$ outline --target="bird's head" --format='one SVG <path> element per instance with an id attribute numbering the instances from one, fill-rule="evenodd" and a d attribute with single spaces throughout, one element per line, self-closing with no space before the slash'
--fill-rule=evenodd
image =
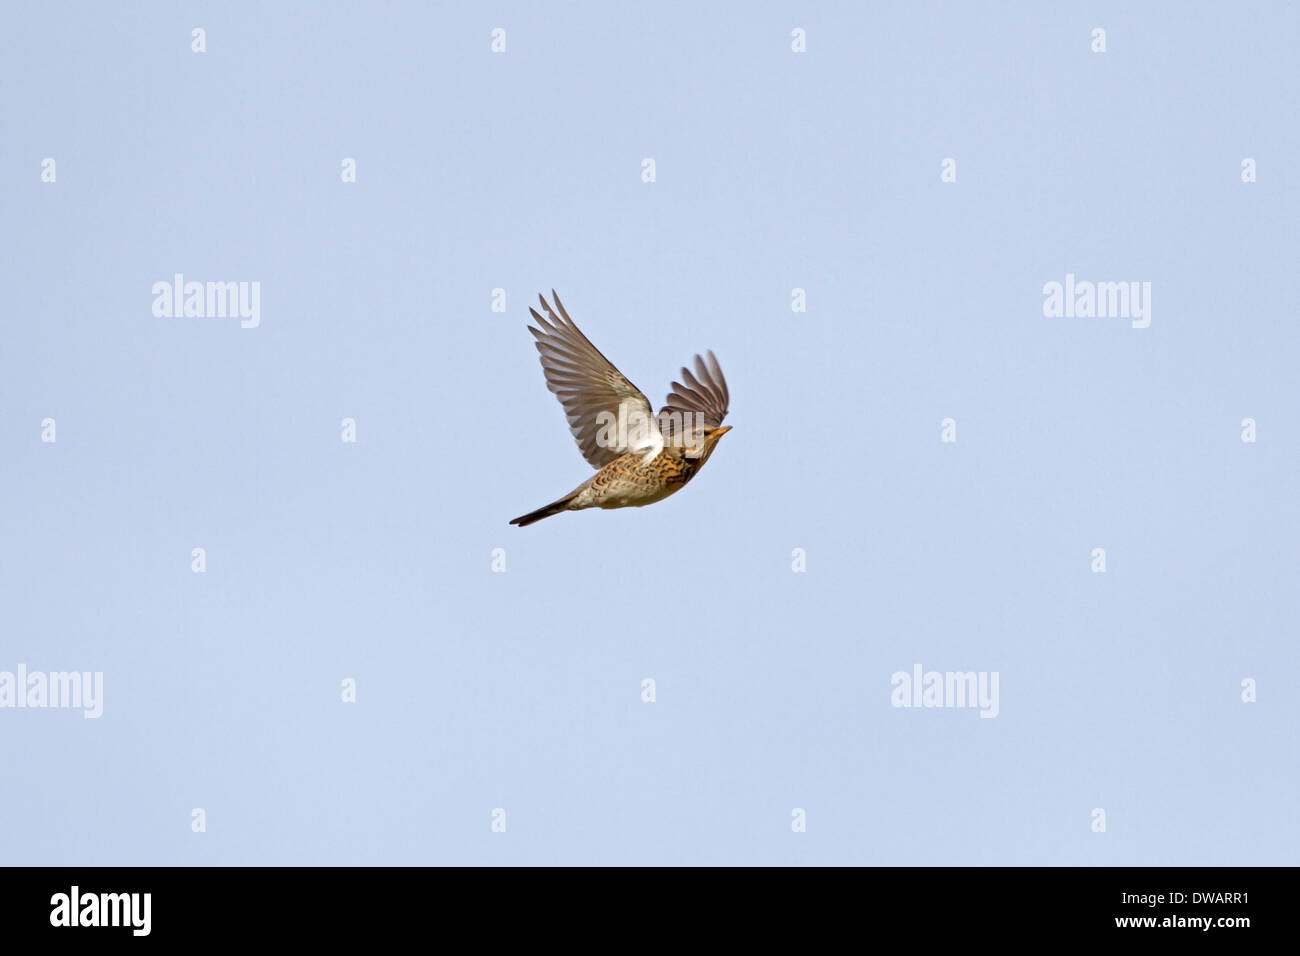
<path id="1" fill-rule="evenodd" d="M 712 453 L 722 436 L 731 430 L 731 426 L 720 426 L 720 427 L 707 430 L 702 433 L 702 443 L 692 448 L 687 449 L 686 456 L 696 460 L 698 465 L 702 465 Z"/>

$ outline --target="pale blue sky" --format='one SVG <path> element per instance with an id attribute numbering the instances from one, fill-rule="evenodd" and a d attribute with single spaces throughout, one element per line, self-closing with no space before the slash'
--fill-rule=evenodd
<path id="1" fill-rule="evenodd" d="M 631 5 L 541 2 L 361 6 L 245 3 L 10 5 L 0 19 L 0 184 L 7 305 L 0 359 L 0 669 L 103 671 L 105 713 L 0 709 L 0 861 L 23 864 L 459 863 L 1297 864 L 1297 515 L 1298 11 L 1281 2 L 1198 10 L 1183 4 L 789 4 Z M 657 404 L 693 353 L 713 348 L 730 382 L 733 430 L 689 489 L 652 508 L 562 515 L 523 530 L 506 522 L 567 492 L 588 475 L 525 331 L 528 304 L 554 287 L 586 334 Z M 892 708 L 890 676 L 914 667 L 999 673 L 1000 713 Z M 261 282 L 261 321 L 153 317 L 151 286 L 180 272 L 193 279 Z M 1152 283 L 1152 322 L 1044 317 L 1042 286 L 1066 277 Z M 191 28 L 206 28 L 207 53 L 191 53 Z M 1107 53 L 1090 52 L 1092 28 L 1107 29 Z M 957 159 L 957 183 L 939 182 L 944 157 Z M 358 702 L 339 702 L 342 679 L 357 680 Z M 807 54 L 790 52 L 793 28 L 807 29 Z M 193 547 L 207 549 L 207 573 L 190 572 Z M 342 418 L 357 420 L 358 443 L 340 441 Z M 943 418 L 957 420 L 957 443 L 939 442 Z M 1242 679 L 1258 681 L 1258 703 L 1240 701 Z M 339 181 L 344 157 L 356 158 L 358 182 Z M 1242 158 L 1256 159 L 1258 183 L 1241 182 Z M 791 809 L 807 810 L 807 833 L 791 832 Z M 507 833 L 489 832 L 495 807 L 507 810 Z M 807 289 L 807 313 L 790 311 L 794 287 Z M 1090 572 L 1094 547 L 1106 548 L 1107 573 Z"/>

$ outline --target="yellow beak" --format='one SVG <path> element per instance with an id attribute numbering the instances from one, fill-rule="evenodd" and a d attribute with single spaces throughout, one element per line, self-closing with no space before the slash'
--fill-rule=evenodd
<path id="1" fill-rule="evenodd" d="M 731 430 L 733 426 L 722 426 L 713 431 L 710 437 L 716 439 L 720 437 Z"/>

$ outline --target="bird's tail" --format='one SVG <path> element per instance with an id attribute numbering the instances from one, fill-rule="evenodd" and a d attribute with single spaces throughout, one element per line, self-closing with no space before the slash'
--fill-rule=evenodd
<path id="1" fill-rule="evenodd" d="M 577 491 L 567 496 L 543 507 L 511 520 L 509 524 L 523 527 L 564 511 L 568 509 L 568 504 L 576 497 Z"/>

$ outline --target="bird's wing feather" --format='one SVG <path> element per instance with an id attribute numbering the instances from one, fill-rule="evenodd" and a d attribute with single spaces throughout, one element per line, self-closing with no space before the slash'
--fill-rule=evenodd
<path id="1" fill-rule="evenodd" d="M 534 336 L 548 387 L 560 400 L 575 439 L 584 457 L 592 467 L 599 468 L 628 451 L 644 452 L 651 458 L 663 448 L 663 442 L 648 399 L 599 352 L 575 325 L 553 289 L 554 310 L 544 297 L 539 296 L 545 317 L 533 309 L 529 310 L 538 327 L 528 326 Z"/>
<path id="2" fill-rule="evenodd" d="M 718 362 L 712 351 L 707 351 L 707 361 L 697 354 L 694 359 L 695 373 L 684 367 L 681 372 L 684 383 L 674 381 L 665 405 L 659 414 L 659 426 L 666 440 L 675 438 L 685 422 L 697 433 L 702 429 L 716 429 L 721 425 L 729 409 L 729 390 Z M 688 436 L 683 442 L 688 445 L 697 445 L 698 433 L 694 439 Z M 687 412 L 692 416 L 689 420 L 685 418 Z"/>

